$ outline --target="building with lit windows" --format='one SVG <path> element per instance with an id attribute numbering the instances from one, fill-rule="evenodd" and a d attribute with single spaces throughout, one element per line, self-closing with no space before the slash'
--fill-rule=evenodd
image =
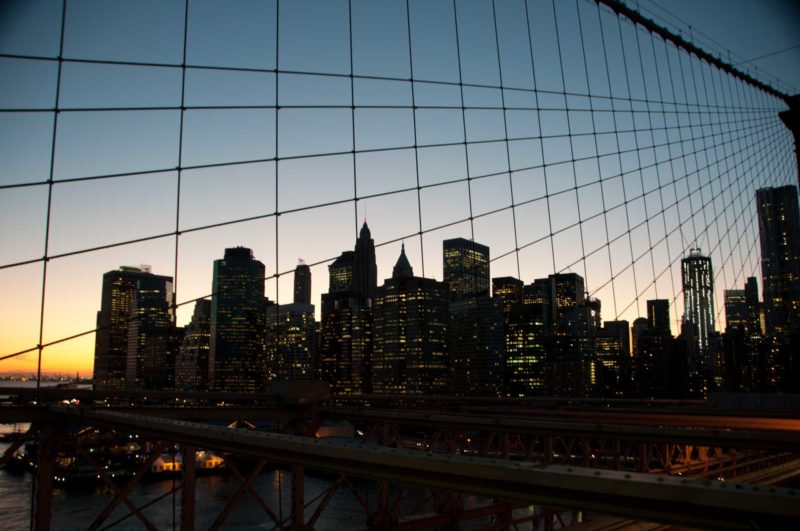
<path id="1" fill-rule="evenodd" d="M 443 240 L 443 278 L 449 289 L 450 311 L 448 330 L 448 346 L 451 392 L 457 395 L 496 396 L 503 392 L 502 352 L 503 348 L 503 303 L 500 298 L 492 299 L 489 292 L 490 280 L 490 271 L 489 267 L 490 251 L 487 246 L 462 238 Z"/>
<path id="2" fill-rule="evenodd" d="M 102 284 L 101 307 L 97 315 L 97 331 L 95 341 L 94 374 L 94 384 L 96 389 L 124 389 L 128 367 L 128 350 L 129 331 L 132 313 L 136 309 L 137 293 L 140 280 L 149 279 L 164 287 L 164 293 L 172 293 L 172 277 L 153 275 L 148 266 L 136 267 L 124 266 L 104 274 Z M 172 319 L 171 308 L 168 318 Z M 170 297 L 169 304 L 173 303 Z"/>
<path id="3" fill-rule="evenodd" d="M 336 293 L 349 292 L 353 290 L 353 273 L 355 254 L 353 251 L 344 251 L 333 263 L 328 266 L 329 276 L 329 293 Z"/>
<path id="4" fill-rule="evenodd" d="M 575 273 L 567 273 L 563 274 L 553 274 L 548 277 L 549 287 L 549 296 L 551 316 L 551 322 L 554 327 L 567 329 L 575 324 L 570 322 L 564 322 L 578 317 L 579 313 L 574 311 L 577 308 L 583 307 L 586 299 L 585 293 L 586 293 L 585 283 L 583 277 Z"/>
<path id="5" fill-rule="evenodd" d="M 688 346 L 689 357 L 687 363 L 689 375 L 689 395 L 696 397 L 706 397 L 710 391 L 720 387 L 722 375 L 721 364 L 722 357 L 716 338 L 713 290 L 714 286 L 712 262 L 710 257 L 703 255 L 700 249 L 691 249 L 689 256 L 681 260 L 682 274 L 682 285 L 684 296 L 684 313 L 681 333 L 681 337 L 694 344 Z"/>
<path id="6" fill-rule="evenodd" d="M 654 299 L 646 301 L 647 309 L 647 317 L 649 324 L 651 330 L 657 330 L 670 335 L 672 334 L 671 329 L 669 311 L 669 300 L 665 299 Z"/>
<path id="7" fill-rule="evenodd" d="M 744 331 L 748 322 L 748 310 L 745 289 L 726 289 L 724 292 L 724 299 L 726 323 L 726 329 L 737 329 L 741 327 Z"/>
<path id="8" fill-rule="evenodd" d="M 523 286 L 523 293 L 522 295 L 524 304 L 542 304 L 547 308 L 548 318 L 548 323 L 552 316 L 550 310 L 551 295 L 550 278 L 541 278 L 539 279 L 535 279 L 531 284 Z"/>
<path id="9" fill-rule="evenodd" d="M 310 267 L 300 260 L 300 262 L 296 267 L 294 273 L 294 285 L 293 302 L 301 304 L 311 304 L 311 284 L 312 280 Z"/>
<path id="10" fill-rule="evenodd" d="M 144 389 L 165 389 L 172 388 L 174 384 L 174 364 L 180 342 L 179 332 L 174 325 L 173 298 L 173 286 L 171 277 L 149 275 L 138 279 L 132 308 L 128 324 L 128 337 L 125 386 L 129 389 L 139 390 Z"/>
<path id="11" fill-rule="evenodd" d="M 504 346 L 503 305 L 499 297 L 490 297 L 486 294 L 450 302 L 449 309 L 448 338 L 447 342 L 450 373 L 451 393 L 460 396 L 501 396 L 504 392 Z"/>
<path id="12" fill-rule="evenodd" d="M 180 390 L 195 391 L 203 391 L 208 389 L 208 360 L 210 344 L 211 301 L 207 299 L 201 299 L 195 302 L 193 314 L 190 322 L 185 328 L 183 338 L 175 365 L 175 388 Z"/>
<path id="13" fill-rule="evenodd" d="M 490 271 L 489 266 L 490 260 L 489 247 L 464 238 L 443 240 L 443 275 L 444 281 L 448 286 L 450 300 L 460 300 L 466 298 L 489 294 L 490 282 Z"/>
<path id="14" fill-rule="evenodd" d="M 365 220 L 360 230 L 359 235 L 355 246 L 353 268 L 353 291 L 359 294 L 366 300 L 371 301 L 374 297 L 377 284 L 377 270 L 374 240 L 372 239 L 370 230 Z"/>
<path id="15" fill-rule="evenodd" d="M 266 308 L 266 324 L 265 345 L 268 368 L 270 379 L 289 380 L 309 380 L 314 379 L 314 361 L 316 334 L 316 324 L 314 316 L 315 309 L 313 305 L 301 303 L 293 303 L 284 305 L 271 305 Z"/>
<path id="16" fill-rule="evenodd" d="M 761 261 L 763 285 L 763 296 L 766 318 L 766 334 L 785 340 L 790 333 L 800 332 L 800 216 L 798 205 L 797 188 L 792 185 L 782 187 L 761 189 L 756 192 L 761 252 Z"/>
<path id="17" fill-rule="evenodd" d="M 764 333 L 762 322 L 762 305 L 759 300 L 758 283 L 756 277 L 748 277 L 745 284 L 745 303 L 747 307 L 747 324 L 746 328 L 749 336 L 753 339 L 760 338 Z"/>
<path id="18" fill-rule="evenodd" d="M 372 335 L 372 307 L 365 305 L 361 296 L 351 291 L 322 294 L 322 317 L 320 325 L 319 348 L 315 364 L 317 379 L 330 383 L 332 395 L 371 393 L 371 375 L 370 366 L 373 346 Z"/>
<path id="19" fill-rule="evenodd" d="M 636 386 L 638 390 L 638 396 L 645 399 L 666 398 L 688 398 L 684 379 L 687 368 L 687 355 L 676 348 L 676 341 L 672 336 L 659 329 L 648 329 L 641 332 L 637 342 L 638 353 L 635 359 Z"/>
<path id="20" fill-rule="evenodd" d="M 265 265 L 254 258 L 251 250 L 243 247 L 227 248 L 223 258 L 214 261 L 211 312 L 209 362 L 209 382 L 212 389 L 224 391 L 247 392 L 261 391 L 266 383 L 267 370 L 264 347 L 264 325 L 266 300 L 264 294 Z"/>
<path id="21" fill-rule="evenodd" d="M 630 333 L 631 329 L 629 322 L 624 320 L 606 321 L 598 331 L 595 343 L 596 359 L 598 375 L 595 395 L 607 397 L 625 397 L 632 396 L 633 368 L 631 353 Z"/>
<path id="22" fill-rule="evenodd" d="M 391 276 L 376 291 L 374 306 L 374 348 L 372 360 L 372 390 L 377 393 L 440 394 L 448 389 L 447 348 L 448 298 L 448 284 L 431 279 L 415 277 L 403 247 Z"/>
<path id="23" fill-rule="evenodd" d="M 504 315 L 508 313 L 512 307 L 516 304 L 522 303 L 523 299 L 524 283 L 519 279 L 512 277 L 497 277 L 492 279 L 492 294 L 500 299 L 503 305 L 504 311 Z"/>
<path id="24" fill-rule="evenodd" d="M 377 283 L 377 269 L 374 244 L 369 227 L 364 221 L 355 244 L 355 251 L 344 251 L 329 267 L 329 292 L 322 295 L 319 347 L 315 363 L 317 378 L 330 383 L 332 394 L 358 394 L 371 392 L 371 360 L 373 348 L 372 334 L 373 300 Z"/>
<path id="25" fill-rule="evenodd" d="M 713 295 L 714 284 L 711 258 L 702 254 L 700 249 L 691 249 L 689 256 L 681 260 L 682 272 L 682 285 L 684 296 L 684 322 L 693 324 L 696 328 L 697 347 L 699 355 L 703 358 L 708 358 L 712 357 L 710 338 L 714 333 L 715 329 L 714 300 Z"/>
<path id="26" fill-rule="evenodd" d="M 517 303 L 510 308 L 506 317 L 504 341 L 505 349 L 505 374 L 507 395 L 513 397 L 545 395 L 545 364 L 551 338 L 547 307 L 540 303 Z"/>
<path id="27" fill-rule="evenodd" d="M 623 398 L 629 389 L 628 381 L 630 373 L 629 325 L 627 321 L 607 321 L 603 327 L 597 333 L 595 341 L 595 366 L 596 376 L 594 386 L 594 395 L 606 398 Z"/>

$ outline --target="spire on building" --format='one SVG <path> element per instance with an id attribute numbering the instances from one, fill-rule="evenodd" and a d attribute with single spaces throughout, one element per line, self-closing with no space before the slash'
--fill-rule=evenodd
<path id="1" fill-rule="evenodd" d="M 367 224 L 366 218 L 365 216 L 364 222 L 360 230 L 359 239 L 363 240 L 367 240 L 371 238 L 371 232 Z"/>
<path id="2" fill-rule="evenodd" d="M 353 290 L 366 299 L 373 299 L 375 290 L 377 286 L 377 269 L 374 243 L 368 226 L 365 220 L 361 228 L 359 236 L 356 242 L 353 266 Z"/>
<path id="3" fill-rule="evenodd" d="M 399 257 L 393 269 L 393 278 L 408 278 L 413 277 L 413 269 L 405 253 L 404 242 L 401 247 L 401 252 Z"/>

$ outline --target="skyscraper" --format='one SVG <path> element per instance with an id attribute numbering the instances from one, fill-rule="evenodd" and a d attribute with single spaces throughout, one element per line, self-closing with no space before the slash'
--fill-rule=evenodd
<path id="1" fill-rule="evenodd" d="M 549 297 L 551 313 L 551 322 L 554 327 L 568 327 L 572 324 L 563 323 L 565 319 L 572 319 L 575 314 L 574 309 L 584 306 L 586 289 L 583 277 L 575 273 L 566 273 L 562 274 L 553 274 L 548 276 L 549 288 L 550 292 Z"/>
<path id="2" fill-rule="evenodd" d="M 491 297 L 483 295 L 450 302 L 449 306 L 448 339 L 448 361 L 450 369 L 451 393 L 462 396 L 500 396 L 504 391 L 504 374 L 503 365 L 504 351 L 503 306 L 500 297 Z"/>
<path id="3" fill-rule="evenodd" d="M 374 244 L 369 228 L 364 221 L 353 251 L 344 251 L 329 267 L 329 290 L 322 298 L 319 350 L 315 365 L 318 378 L 329 383 L 333 394 L 371 393 L 371 357 L 373 348 L 372 333 L 372 301 L 377 283 L 377 269 Z"/>
<path id="4" fill-rule="evenodd" d="M 490 259 L 489 250 L 487 246 L 462 238 L 443 240 L 443 273 L 444 281 L 449 287 L 450 300 L 455 300 L 489 294 L 490 279 L 489 264 Z"/>
<path id="5" fill-rule="evenodd" d="M 489 267 L 490 251 L 488 247 L 463 238 L 457 238 L 443 241 L 443 263 L 444 280 L 449 289 L 448 358 L 451 392 L 458 395 L 497 396 L 504 391 L 502 362 L 503 352 L 503 302 L 499 296 L 494 299 L 490 298 L 489 287 L 490 272 Z M 505 291 L 517 289 L 520 296 L 522 284 L 519 280 L 516 286 L 506 278 L 499 283 L 506 286 Z M 506 292 L 506 299 L 509 303 L 516 296 Z"/>
<path id="6" fill-rule="evenodd" d="M 604 397 L 623 397 L 630 392 L 631 363 L 630 350 L 630 327 L 628 321 L 606 321 L 603 328 L 598 331 L 595 343 L 596 355 L 596 379 L 594 395 Z"/>
<path id="7" fill-rule="evenodd" d="M 757 201 L 763 285 L 763 298 L 765 309 L 767 334 L 785 339 L 791 333 L 800 332 L 800 215 L 798 207 L 797 188 L 792 185 L 782 187 L 761 189 L 757 191 Z"/>
<path id="8" fill-rule="evenodd" d="M 745 292 L 743 289 L 726 289 L 724 292 L 724 297 L 726 324 L 726 328 L 731 329 L 746 328 L 748 320 L 748 310 Z"/>
<path id="9" fill-rule="evenodd" d="M 294 303 L 283 305 L 271 305 L 266 308 L 266 334 L 265 343 L 270 375 L 278 380 L 309 380 L 314 379 L 314 361 L 316 326 L 314 315 L 315 310 L 312 304 Z"/>
<path id="10" fill-rule="evenodd" d="M 311 272 L 309 267 L 301 259 L 294 272 L 294 293 L 293 302 L 301 304 L 311 304 Z"/>
<path id="11" fill-rule="evenodd" d="M 211 306 L 211 332 L 209 358 L 209 381 L 212 389 L 239 392 L 255 392 L 261 390 L 265 382 L 266 370 L 264 343 L 265 298 L 264 291 L 265 265 L 254 258 L 251 250 L 243 247 L 225 249 L 224 259 L 215 260 L 213 274 L 213 292 Z"/>
<path id="12" fill-rule="evenodd" d="M 448 294 L 447 284 L 431 279 L 413 276 L 413 270 L 402 248 L 391 278 L 376 290 L 374 310 L 374 348 L 372 362 L 372 386 L 376 393 L 388 393 L 434 394 L 446 392 L 447 387 L 447 362 L 446 343 L 448 312 L 447 298 Z"/>
<path id="13" fill-rule="evenodd" d="M 711 356 L 709 337 L 715 332 L 715 324 L 713 290 L 714 286 L 711 258 L 703 255 L 700 249 L 691 249 L 689 257 L 681 259 L 682 273 L 682 285 L 684 296 L 684 322 L 693 324 L 696 328 L 698 353 L 702 359 Z"/>
<path id="14" fill-rule="evenodd" d="M 330 383 L 332 394 L 359 394 L 371 392 L 370 374 L 370 366 L 373 343 L 372 338 L 372 308 L 363 304 L 362 297 L 350 291 L 322 294 L 322 318 L 320 326 L 319 351 L 315 366 L 318 379 Z"/>
<path id="15" fill-rule="evenodd" d="M 196 301 L 191 321 L 185 328 L 184 335 L 175 365 L 175 388 L 180 390 L 203 391 L 208 389 L 208 362 L 210 343 L 211 300 L 201 299 Z"/>
<path id="16" fill-rule="evenodd" d="M 126 366 L 126 389 L 159 389 L 172 388 L 174 383 L 174 364 L 180 342 L 174 324 L 172 278 L 153 275 L 138 278 L 133 305 L 128 324 L 128 338 Z"/>
<path id="17" fill-rule="evenodd" d="M 551 337 L 548 327 L 549 320 L 546 305 L 539 303 L 517 303 L 512 306 L 506 317 L 505 334 L 505 369 L 506 391 L 508 396 L 515 397 L 540 395 L 545 393 L 545 363 Z"/>
<path id="18" fill-rule="evenodd" d="M 682 285 L 684 296 L 684 315 L 681 330 L 681 337 L 688 342 L 686 367 L 688 371 L 688 396 L 706 398 L 709 391 L 721 387 L 723 371 L 723 357 L 717 339 L 715 328 L 714 299 L 713 292 L 714 284 L 711 258 L 702 254 L 700 249 L 691 249 L 688 257 L 682 259 Z"/>
<path id="19" fill-rule="evenodd" d="M 745 302 L 747 306 L 747 319 L 748 323 L 747 327 L 748 335 L 754 338 L 763 335 L 763 331 L 761 323 L 761 305 L 759 301 L 758 285 L 756 277 L 748 277 L 745 286 Z"/>
<path id="20" fill-rule="evenodd" d="M 171 284 L 172 278 L 153 275 L 147 266 L 137 267 L 122 266 L 117 270 L 107 272 L 103 276 L 101 302 L 101 307 L 97 315 L 97 327 L 94 366 L 94 377 L 96 389 L 123 389 L 125 385 L 128 351 L 129 324 L 136 302 L 137 285 L 140 279 L 155 277 Z"/>
<path id="21" fill-rule="evenodd" d="M 725 290 L 726 327 L 722 343 L 724 356 L 726 388 L 731 391 L 754 391 L 758 390 L 766 356 L 761 356 L 760 351 L 768 345 L 763 342 L 763 334 L 761 324 L 761 310 L 759 302 L 757 279 L 749 276 L 743 289 Z"/>
<path id="22" fill-rule="evenodd" d="M 329 286 L 328 293 L 338 293 L 349 292 L 353 290 L 353 286 L 355 253 L 352 251 L 344 251 L 336 260 L 328 266 L 329 274 Z"/>
<path id="23" fill-rule="evenodd" d="M 584 278 L 576 273 L 550 274 L 547 279 L 538 279 L 534 281 L 526 300 L 540 301 L 547 305 L 548 316 L 552 340 L 549 346 L 546 365 L 547 374 L 546 378 L 547 392 L 554 395 L 567 396 L 589 396 L 596 382 L 595 349 L 595 338 L 600 320 L 600 301 L 593 299 L 587 299 Z"/>
<path id="24" fill-rule="evenodd" d="M 665 299 L 655 299 L 647 301 L 647 317 L 651 330 L 657 330 L 668 335 L 671 335 L 671 330 L 669 312 L 669 300 Z"/>
<path id="25" fill-rule="evenodd" d="M 375 290 L 377 286 L 377 270 L 374 241 L 372 239 L 370 230 L 365 220 L 361 228 L 355 247 L 353 274 L 353 291 L 359 294 L 367 300 L 372 300 L 375 295 Z"/>
<path id="26" fill-rule="evenodd" d="M 492 291 L 493 295 L 499 297 L 505 307 L 510 307 L 514 304 L 521 303 L 523 299 L 523 293 L 524 283 L 519 279 L 512 277 L 498 277 L 492 279 Z"/>

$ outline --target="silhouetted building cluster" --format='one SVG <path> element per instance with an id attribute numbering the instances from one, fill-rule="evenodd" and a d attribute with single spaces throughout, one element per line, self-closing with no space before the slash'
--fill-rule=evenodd
<path id="1" fill-rule="evenodd" d="M 756 193 L 763 287 L 763 303 L 759 303 L 756 278 L 748 278 L 743 290 L 728 290 L 725 294 L 726 326 L 722 348 L 726 369 L 727 389 L 737 392 L 800 392 L 800 285 L 800 213 L 798 207 L 797 190 L 795 186 L 759 189 Z"/>
<path id="2" fill-rule="evenodd" d="M 764 302 L 759 302 L 757 278 L 748 278 L 743 288 L 724 290 L 725 332 L 716 332 L 713 264 L 700 249 L 693 249 L 680 261 L 684 312 L 681 320 L 670 320 L 670 299 L 647 300 L 647 315 L 633 321 L 601 320 L 601 300 L 589 297 L 584 278 L 574 272 L 558 273 L 527 283 L 514 277 L 490 277 L 490 247 L 461 237 L 443 241 L 443 281 L 415 276 L 403 245 L 391 275 L 379 285 L 374 240 L 365 221 L 353 249 L 345 251 L 328 266 L 329 288 L 321 297 L 321 320 L 317 323 L 311 299 L 311 269 L 301 261 L 294 273 L 294 302 L 277 306 L 264 295 L 265 268 L 246 247 L 229 248 L 213 267 L 213 298 L 196 302 L 191 321 L 184 329 L 175 326 L 172 278 L 153 274 L 147 267 L 124 267 L 104 274 L 95 353 L 95 386 L 107 389 L 177 389 L 258 392 L 271 380 L 319 379 L 330 383 L 333 394 L 448 394 L 462 396 L 555 396 L 625 398 L 703 398 L 716 391 L 753 392 L 796 392 L 800 387 L 800 281 L 800 222 L 795 186 L 758 190 L 757 196 Z"/>

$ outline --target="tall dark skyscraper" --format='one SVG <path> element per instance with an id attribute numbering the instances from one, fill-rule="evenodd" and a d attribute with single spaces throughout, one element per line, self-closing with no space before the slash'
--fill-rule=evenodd
<path id="1" fill-rule="evenodd" d="M 374 298 L 377 285 L 377 270 L 374 241 L 372 239 L 370 230 L 365 220 L 362 226 L 355 247 L 353 274 L 353 291 L 359 294 L 366 299 L 371 300 Z"/>
<path id="2" fill-rule="evenodd" d="M 504 371 L 503 367 L 504 349 L 503 304 L 499 297 L 493 297 L 483 295 L 450 302 L 449 309 L 448 338 L 448 351 L 452 393 L 461 396 L 500 396 L 504 391 Z"/>
<path id="3" fill-rule="evenodd" d="M 715 322 L 713 293 L 714 285 L 711 257 L 703 256 L 700 249 L 691 249 L 689 257 L 681 259 L 682 273 L 682 285 L 684 296 L 684 323 L 691 323 L 696 327 L 697 347 L 699 355 L 704 358 L 711 356 L 709 337 L 715 332 Z"/>
<path id="4" fill-rule="evenodd" d="M 140 280 L 154 278 L 165 284 L 171 283 L 173 278 L 153 275 L 146 266 L 141 268 L 124 266 L 116 270 L 107 272 L 103 276 L 101 308 L 97 315 L 97 328 L 94 365 L 94 377 L 96 389 L 124 389 L 127 369 L 129 325 L 136 303 L 137 290 Z"/>
<path id="5" fill-rule="evenodd" d="M 656 330 L 671 336 L 671 329 L 669 313 L 669 300 L 665 299 L 654 299 L 647 301 L 647 317 L 651 330 Z"/>
<path id="6" fill-rule="evenodd" d="M 374 244 L 369 228 L 365 221 L 357 239 L 354 251 L 344 251 L 329 267 L 329 292 L 322 295 L 322 300 L 319 350 L 316 362 L 317 378 L 330 383 L 333 394 L 367 393 L 371 391 L 371 359 L 373 347 L 372 334 L 372 303 L 377 283 L 377 269 Z"/>
<path id="7" fill-rule="evenodd" d="M 315 364 L 318 379 L 330 383 L 332 394 L 358 394 L 370 392 L 370 364 L 373 344 L 372 339 L 372 308 L 364 304 L 361 296 L 350 291 L 323 293 L 318 357 Z"/>
<path id="8" fill-rule="evenodd" d="M 508 316 L 514 306 L 523 302 L 523 297 L 524 283 L 519 279 L 512 277 L 498 277 L 492 279 L 492 293 L 494 297 L 498 297 L 502 302 L 504 318 L 505 322 L 508 323 Z"/>
<path id="9" fill-rule="evenodd" d="M 761 305 L 759 299 L 758 285 L 756 277 L 748 277 L 745 286 L 745 302 L 747 306 L 747 331 L 749 336 L 754 337 L 763 335 L 763 330 L 761 320 Z"/>
<path id="10" fill-rule="evenodd" d="M 294 293 L 293 302 L 297 304 L 311 304 L 311 272 L 309 266 L 307 265 L 301 260 L 294 272 Z"/>
<path id="11" fill-rule="evenodd" d="M 726 328 L 733 329 L 746 328 L 748 320 L 748 311 L 746 297 L 744 289 L 726 289 L 724 292 L 724 297 L 726 324 Z"/>
<path id="12" fill-rule="evenodd" d="M 556 327 L 563 326 L 559 324 L 572 315 L 575 308 L 584 306 L 586 289 L 583 277 L 575 273 L 566 273 L 564 274 L 553 274 L 548 277 L 550 294 L 549 292 L 549 297 L 551 312 L 551 323 Z"/>
<path id="13" fill-rule="evenodd" d="M 374 348 L 372 362 L 372 386 L 376 393 L 436 394 L 446 392 L 448 379 L 446 350 L 448 311 L 448 293 L 447 284 L 431 279 L 413 276 L 413 271 L 403 249 L 393 270 L 393 274 L 376 292 L 374 308 Z"/>
<path id="14" fill-rule="evenodd" d="M 759 189 L 756 194 L 759 226 L 763 288 L 763 298 L 766 316 L 766 333 L 784 339 L 789 333 L 800 332 L 800 214 L 798 208 L 797 187 L 793 186 Z"/>
<path id="15" fill-rule="evenodd" d="M 504 392 L 502 360 L 504 347 L 503 320 L 504 306 L 509 306 L 515 297 L 518 301 L 521 296 L 522 282 L 514 279 L 497 279 L 497 286 L 509 304 L 505 305 L 501 297 L 491 298 L 489 290 L 490 271 L 489 264 L 490 251 L 488 247 L 463 238 L 457 238 L 443 241 L 443 264 L 444 280 L 449 290 L 448 350 L 451 392 L 460 395 L 496 396 Z"/>
<path id="16" fill-rule="evenodd" d="M 489 248 L 484 245 L 462 238 L 443 240 L 443 272 L 444 282 L 448 284 L 450 296 L 450 300 L 459 300 L 470 297 L 489 294 L 490 280 L 490 274 L 489 265 L 490 261 Z"/>
<path id="17" fill-rule="evenodd" d="M 344 251 L 333 263 L 328 266 L 329 274 L 329 286 L 328 293 L 336 293 L 351 292 L 353 289 L 354 269 L 355 253 L 352 251 Z"/>
<path id="18" fill-rule="evenodd" d="M 190 323 L 185 328 L 184 335 L 175 365 L 175 388 L 180 390 L 203 391 L 208 389 L 208 362 L 210 343 L 211 300 L 201 299 L 196 302 Z"/>
<path id="19" fill-rule="evenodd" d="M 269 305 L 266 309 L 266 336 L 265 341 L 269 372 L 271 377 L 281 380 L 309 380 L 314 379 L 314 361 L 316 326 L 314 316 L 315 308 L 312 304 L 294 303 L 282 305 Z"/>
<path id="20" fill-rule="evenodd" d="M 224 258 L 214 261 L 213 280 L 213 292 L 211 306 L 211 333 L 209 357 L 209 381 L 212 389 L 238 392 L 256 392 L 262 389 L 267 375 L 264 349 L 265 313 L 266 302 L 264 295 L 265 265 L 254 258 L 251 250 L 243 247 L 226 248 Z"/>
<path id="21" fill-rule="evenodd" d="M 545 365 L 547 353 L 551 338 L 548 325 L 549 321 L 547 307 L 541 303 L 518 303 L 512 305 L 506 316 L 504 344 L 505 348 L 505 369 L 506 391 L 508 396 L 515 397 L 543 395 L 546 389 L 545 374 Z"/>
<path id="22" fill-rule="evenodd" d="M 174 326 L 173 297 L 172 277 L 150 275 L 138 279 L 134 301 L 128 325 L 128 348 L 126 364 L 126 389 L 159 389 L 172 388 L 174 383 L 174 365 L 180 341 Z"/>
<path id="23" fill-rule="evenodd" d="M 684 313 L 680 337 L 689 344 L 686 351 L 688 378 L 688 395 L 694 397 L 707 397 L 709 391 L 720 388 L 722 381 L 723 363 L 715 329 L 714 296 L 714 284 L 711 258 L 702 254 L 700 249 L 691 249 L 688 257 L 682 259 L 682 285 L 684 296 Z"/>
<path id="24" fill-rule="evenodd" d="M 725 303 L 726 327 L 722 342 L 725 368 L 726 389 L 734 392 L 741 391 L 756 391 L 764 378 L 766 356 L 761 356 L 761 351 L 770 351 L 769 342 L 764 342 L 761 324 L 761 310 L 759 302 L 757 279 L 749 276 L 743 289 L 725 290 Z"/>
<path id="25" fill-rule="evenodd" d="M 604 397 L 622 397 L 630 391 L 631 371 L 630 342 L 630 327 L 628 321 L 606 321 L 602 329 L 598 331 L 595 343 L 596 355 L 596 371 L 595 394 Z"/>

